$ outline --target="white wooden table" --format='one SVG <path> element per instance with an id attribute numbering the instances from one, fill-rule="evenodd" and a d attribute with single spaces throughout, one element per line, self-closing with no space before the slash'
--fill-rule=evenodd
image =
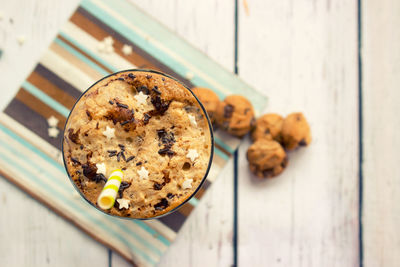
<path id="1" fill-rule="evenodd" d="M 398 266 L 400 259 L 400 182 L 399 158 L 396 152 L 400 150 L 400 118 L 399 114 L 400 84 L 400 2 L 396 0 L 361 0 L 361 5 L 355 0 L 292 1 L 254 0 L 240 1 L 192 0 L 144 1 L 132 0 L 163 23 L 227 68 L 234 71 L 236 65 L 240 76 L 270 98 L 266 112 L 288 113 L 303 110 L 311 124 L 314 141 L 309 148 L 290 153 L 290 165 L 278 179 L 259 182 L 249 174 L 245 154 L 249 140 L 240 148 L 238 162 L 237 253 L 234 253 L 234 197 L 233 162 L 229 163 L 223 174 L 212 187 L 183 228 L 178 238 L 163 259 L 159 266 L 230 266 L 235 263 L 242 266 Z M 124 260 L 97 243 L 2 179 L 0 179 L 0 266 L 128 266 Z M 0 49 L 4 50 L 0 63 L 0 108 L 5 107 L 63 23 L 77 6 L 78 0 L 61 1 L 47 0 L 0 0 Z M 20 35 L 26 35 L 26 43 L 20 47 L 15 39 Z M 235 10 L 239 12 L 235 24 Z"/>

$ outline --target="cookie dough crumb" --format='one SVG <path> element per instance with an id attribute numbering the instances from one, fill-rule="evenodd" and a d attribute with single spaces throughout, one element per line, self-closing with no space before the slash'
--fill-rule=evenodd
<path id="1" fill-rule="evenodd" d="M 193 92 L 197 97 L 203 105 L 207 112 L 211 121 L 211 122 L 215 122 L 215 113 L 217 109 L 218 103 L 219 105 L 220 100 L 217 94 L 211 90 L 207 88 L 196 87 L 192 89 Z"/>
<path id="2" fill-rule="evenodd" d="M 273 113 L 269 113 L 262 116 L 256 120 L 255 127 L 252 132 L 251 136 L 253 141 L 256 141 L 260 139 L 277 140 L 275 141 L 281 142 L 281 133 L 283 121 L 283 117 L 278 114 Z"/>
<path id="3" fill-rule="evenodd" d="M 293 150 L 300 146 L 306 146 L 310 144 L 312 139 L 309 125 L 304 115 L 300 112 L 295 113 L 291 113 L 284 119 L 282 127 L 282 140 L 284 147 L 288 150 Z"/>
<path id="4" fill-rule="evenodd" d="M 216 112 L 216 118 L 218 125 L 229 133 L 236 136 L 241 137 L 247 134 L 251 129 L 254 125 L 255 121 L 255 115 L 253 107 L 249 100 L 242 96 L 238 95 L 230 95 L 218 104 Z"/>
<path id="5" fill-rule="evenodd" d="M 257 176 L 261 178 L 271 178 L 276 176 L 283 172 L 287 165 L 288 161 L 286 153 L 282 146 L 278 142 L 271 140 L 260 139 L 254 143 L 250 146 L 247 152 L 247 158 L 249 162 L 250 170 Z"/>

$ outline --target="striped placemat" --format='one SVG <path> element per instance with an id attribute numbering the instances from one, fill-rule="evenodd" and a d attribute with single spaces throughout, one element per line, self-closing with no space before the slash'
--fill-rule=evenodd
<path id="1" fill-rule="evenodd" d="M 237 147 L 241 141 L 219 131 L 215 131 L 215 154 L 213 164 L 207 180 L 195 198 L 174 213 L 156 220 L 145 221 L 120 219 L 105 215 L 90 206 L 75 191 L 67 176 L 62 163 L 61 152 L 62 130 L 69 111 L 80 94 L 93 83 L 104 76 L 123 69 L 142 68 L 159 70 L 177 78 L 191 87 L 198 86 L 212 88 L 222 99 L 228 94 L 241 94 L 249 98 L 258 112 L 263 109 L 266 99 L 242 81 L 152 19 L 135 6 L 125 0 L 83 0 L 80 5 L 59 33 L 27 79 L 23 83 L 16 96 L 0 115 L 0 174 L 68 220 L 100 242 L 114 250 L 131 262 L 139 266 L 154 266 L 171 243 L 184 222 Z M 60 132 L 56 138 L 49 137 L 49 126 L 47 121 L 52 115 L 59 120 L 57 127 Z M 99 51 L 99 44 L 108 36 L 113 38 L 113 51 L 109 53 Z M 133 53 L 128 56 L 121 52 L 124 44 L 132 47 Z"/>

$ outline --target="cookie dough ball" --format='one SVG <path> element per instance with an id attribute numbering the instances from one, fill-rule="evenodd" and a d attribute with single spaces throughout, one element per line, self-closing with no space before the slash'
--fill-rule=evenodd
<path id="1" fill-rule="evenodd" d="M 274 177 L 278 175 L 283 172 L 287 165 L 288 161 L 286 153 L 282 146 L 277 142 L 273 140 L 260 139 L 254 143 L 250 146 L 247 152 L 247 158 L 249 162 L 249 166 L 251 171 L 257 176 L 261 178 L 269 178 Z"/>
<path id="2" fill-rule="evenodd" d="M 196 87 L 192 89 L 193 92 L 198 98 L 203 105 L 207 112 L 212 123 L 215 121 L 215 114 L 218 104 L 220 101 L 218 95 L 210 89 L 198 87 Z"/>
<path id="3" fill-rule="evenodd" d="M 257 119 L 254 130 L 252 132 L 252 141 L 256 141 L 260 139 L 275 140 L 279 142 L 281 141 L 281 132 L 283 121 L 283 117 L 278 114 L 273 113 L 269 113 L 264 115 Z"/>
<path id="4" fill-rule="evenodd" d="M 288 150 L 293 150 L 300 146 L 307 146 L 311 141 L 311 134 L 309 125 L 306 119 L 302 113 L 298 112 L 299 113 L 291 113 L 284 119 L 282 127 L 282 140 L 284 147 Z"/>
<path id="5" fill-rule="evenodd" d="M 220 102 L 217 108 L 216 114 L 216 118 L 218 125 L 231 134 L 236 136 L 241 137 L 247 134 L 254 125 L 255 121 L 254 114 L 254 110 L 252 104 L 245 97 L 238 95 L 232 95 L 225 98 L 224 101 Z"/>

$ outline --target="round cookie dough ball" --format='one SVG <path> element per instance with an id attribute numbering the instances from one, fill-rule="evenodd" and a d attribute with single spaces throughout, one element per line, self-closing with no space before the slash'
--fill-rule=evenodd
<path id="1" fill-rule="evenodd" d="M 217 108 L 216 114 L 216 118 L 218 125 L 231 134 L 236 136 L 241 137 L 247 134 L 254 125 L 255 121 L 254 114 L 254 110 L 252 104 L 245 97 L 238 95 L 230 95 L 224 99 L 224 101 L 220 102 Z"/>
<path id="2" fill-rule="evenodd" d="M 279 142 L 281 141 L 281 132 L 283 121 L 283 117 L 278 114 L 273 113 L 269 113 L 264 115 L 257 119 L 254 130 L 253 129 L 252 134 L 251 136 L 253 141 L 256 141 L 260 139 L 275 140 Z"/>
<path id="3" fill-rule="evenodd" d="M 247 152 L 247 158 L 249 162 L 249 166 L 251 171 L 257 176 L 261 178 L 269 178 L 274 177 L 278 175 L 283 172 L 287 165 L 288 161 L 286 153 L 282 146 L 277 142 L 273 140 L 260 139 L 254 143 L 250 146 Z"/>
<path id="4" fill-rule="evenodd" d="M 197 97 L 203 105 L 207 112 L 212 123 L 215 121 L 215 114 L 218 104 L 220 101 L 218 95 L 210 89 L 198 87 L 196 87 L 192 89 L 193 92 Z"/>
<path id="5" fill-rule="evenodd" d="M 284 119 L 282 127 L 282 140 L 284 147 L 288 150 L 293 150 L 300 146 L 307 146 L 311 141 L 311 134 L 309 125 L 306 119 L 302 113 L 298 112 L 299 113 L 291 113 Z"/>

